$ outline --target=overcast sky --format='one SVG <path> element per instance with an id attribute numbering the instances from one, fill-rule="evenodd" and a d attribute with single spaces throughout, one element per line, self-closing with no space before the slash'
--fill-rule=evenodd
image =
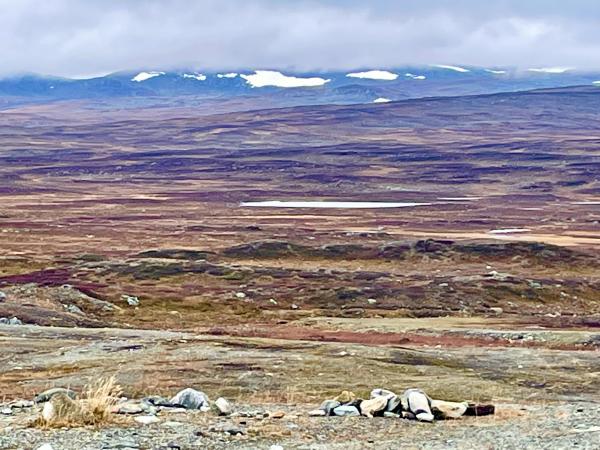
<path id="1" fill-rule="evenodd" d="M 600 68 L 600 1 L 594 0 L 238 0 L 0 0 L 0 74 L 31 72 L 68 76 L 88 76 L 122 70 L 186 67 L 208 70 L 215 69 L 259 68 L 309 70 L 371 68 L 385 68 L 406 64 L 455 64 L 491 66 Z"/>

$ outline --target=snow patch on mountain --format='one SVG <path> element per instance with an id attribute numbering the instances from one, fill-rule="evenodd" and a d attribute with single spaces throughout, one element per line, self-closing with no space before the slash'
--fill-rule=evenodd
<path id="1" fill-rule="evenodd" d="M 410 73 L 406 73 L 405 76 L 406 77 L 410 78 L 414 80 L 425 80 L 426 78 L 426 76 L 422 75 L 417 75 Z"/>
<path id="2" fill-rule="evenodd" d="M 248 75 L 241 74 L 240 76 L 249 84 L 253 87 L 264 87 L 268 86 L 281 87 L 310 87 L 321 86 L 331 81 L 330 79 L 325 79 L 318 77 L 303 78 L 292 76 L 288 76 L 276 71 L 256 70 L 254 74 Z"/>
<path id="3" fill-rule="evenodd" d="M 373 100 L 373 103 L 387 103 L 391 101 L 390 99 L 382 97 L 376 98 L 378 99 Z"/>
<path id="4" fill-rule="evenodd" d="M 230 72 L 232 73 L 221 73 L 217 74 L 217 77 L 220 78 L 236 78 L 238 75 L 238 73 Z"/>
<path id="5" fill-rule="evenodd" d="M 569 67 L 547 67 L 543 68 L 531 68 L 527 71 L 539 73 L 556 74 L 561 74 L 571 70 L 573 69 Z"/>
<path id="6" fill-rule="evenodd" d="M 355 78 L 377 80 L 385 80 L 390 81 L 394 80 L 398 78 L 398 74 L 383 70 L 370 70 L 370 71 L 350 73 L 347 74 L 346 77 Z"/>
<path id="7" fill-rule="evenodd" d="M 462 73 L 466 73 L 471 71 L 470 70 L 462 67 L 449 65 L 433 65 L 433 66 L 438 68 L 450 70 Z"/>
<path id="8" fill-rule="evenodd" d="M 163 75 L 165 75 L 165 72 L 159 72 L 153 71 L 151 72 L 141 72 L 139 73 L 131 79 L 131 81 L 138 82 L 142 82 L 152 78 L 157 77 Z"/>
<path id="9" fill-rule="evenodd" d="M 189 79 L 194 79 L 198 81 L 204 81 L 207 79 L 206 75 L 200 73 L 196 73 L 192 74 L 185 73 L 181 76 L 184 78 Z"/>
<path id="10" fill-rule="evenodd" d="M 486 69 L 484 69 L 485 71 L 489 73 L 501 75 L 501 74 L 505 74 L 508 72 L 504 70 Z"/>

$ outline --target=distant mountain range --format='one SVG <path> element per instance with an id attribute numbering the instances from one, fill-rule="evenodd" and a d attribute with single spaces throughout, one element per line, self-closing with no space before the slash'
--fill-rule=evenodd
<path id="1" fill-rule="evenodd" d="M 106 99 L 124 97 L 165 97 L 194 96 L 202 98 L 261 97 L 271 97 L 276 105 L 324 104 L 377 103 L 423 97 L 480 94 L 583 85 L 597 85 L 600 89 L 600 72 L 582 72 L 562 67 L 521 70 L 494 67 L 490 68 L 438 65 L 421 67 L 400 67 L 392 69 L 368 69 L 345 72 L 282 72 L 270 70 L 209 71 L 205 72 L 186 70 L 143 70 L 132 72 L 120 72 L 88 79 L 73 79 L 30 74 L 0 78 L 0 97 L 26 101 L 81 99 Z"/>

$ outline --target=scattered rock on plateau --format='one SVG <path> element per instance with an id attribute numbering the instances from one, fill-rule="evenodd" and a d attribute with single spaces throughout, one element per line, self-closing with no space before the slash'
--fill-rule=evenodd
<path id="1" fill-rule="evenodd" d="M 321 409 L 315 409 L 317 410 L 312 410 L 308 412 L 308 415 L 312 417 L 322 417 L 328 415 L 326 411 Z"/>
<path id="2" fill-rule="evenodd" d="M 491 313 L 497 315 L 501 315 L 503 313 L 503 309 L 499 307 L 490 307 L 489 309 Z"/>
<path id="3" fill-rule="evenodd" d="M 237 292 L 235 295 L 235 297 L 239 299 L 243 299 L 246 298 L 246 294 L 243 292 Z"/>
<path id="4" fill-rule="evenodd" d="M 336 400 L 326 400 L 319 406 L 319 410 L 323 410 L 325 413 L 325 415 L 332 415 L 332 411 L 336 408 L 340 406 L 341 406 L 341 402 L 340 402 Z"/>
<path id="5" fill-rule="evenodd" d="M 0 317 L 0 325 L 23 325 L 23 322 L 19 319 L 17 317 L 7 318 L 2 317 L 1 319 Z"/>
<path id="6" fill-rule="evenodd" d="M 388 397 L 395 396 L 397 395 L 393 392 L 389 390 L 380 388 L 377 388 L 372 390 L 370 394 L 370 398 L 374 398 L 380 396 Z"/>
<path id="7" fill-rule="evenodd" d="M 444 419 L 455 419 L 463 416 L 467 410 L 468 406 L 467 402 L 458 403 L 454 402 L 450 402 L 439 400 L 431 400 L 431 409 L 435 416 Z"/>
<path id="8" fill-rule="evenodd" d="M 385 409 L 388 412 L 395 412 L 401 409 L 401 400 L 399 396 L 395 395 L 392 395 L 387 397 L 387 405 Z"/>
<path id="9" fill-rule="evenodd" d="M 232 406 L 231 405 L 225 398 L 221 397 L 219 397 L 215 402 L 215 406 L 217 409 L 220 415 L 227 415 L 231 414 L 232 410 Z"/>
<path id="10" fill-rule="evenodd" d="M 75 305 L 71 304 L 67 304 L 69 305 L 64 305 L 66 311 L 70 313 L 76 314 L 83 315 L 84 313 L 80 308 Z"/>
<path id="11" fill-rule="evenodd" d="M 358 409 L 354 406 L 347 405 L 343 405 L 334 409 L 333 412 L 335 416 L 360 416 L 360 413 Z"/>
<path id="12" fill-rule="evenodd" d="M 54 422 L 77 423 L 85 423 L 89 418 L 89 414 L 85 411 L 83 409 L 80 404 L 65 393 L 57 393 L 50 398 L 50 400 L 45 403 L 42 412 L 42 418 L 48 423 Z"/>
<path id="13" fill-rule="evenodd" d="M 17 400 L 12 402 L 8 405 L 13 409 L 18 409 L 29 408 L 34 406 L 34 402 L 30 400 Z"/>
<path id="14" fill-rule="evenodd" d="M 155 423 L 160 422 L 160 418 L 159 420 L 156 416 L 150 415 L 145 415 L 143 416 L 138 416 L 133 419 L 140 424 L 147 425 Z"/>
<path id="15" fill-rule="evenodd" d="M 0 291 L 0 303 L 4 301 L 4 299 L 5 301 L 7 296 L 4 292 Z"/>
<path id="16" fill-rule="evenodd" d="M 171 401 L 165 398 L 160 396 L 155 395 L 153 396 L 149 396 L 142 399 L 142 402 L 146 403 L 153 406 L 168 407 L 172 407 L 176 406 L 172 404 Z"/>
<path id="17" fill-rule="evenodd" d="M 174 396 L 170 401 L 173 405 L 182 407 L 188 409 L 201 409 L 202 407 L 209 406 L 209 400 L 207 396 L 203 392 L 190 388 L 186 388 Z"/>
<path id="18" fill-rule="evenodd" d="M 279 410 L 277 411 L 272 412 L 269 414 L 269 418 L 278 419 L 284 418 L 283 417 L 287 414 L 283 411 Z"/>
<path id="19" fill-rule="evenodd" d="M 125 402 L 115 406 L 113 412 L 117 414 L 140 414 L 145 412 L 145 408 L 139 403 L 135 402 Z"/>
<path id="20" fill-rule="evenodd" d="M 465 412 L 465 416 L 482 416 L 491 415 L 495 414 L 495 405 L 489 404 L 475 404 L 469 403 L 466 411 Z"/>
<path id="21" fill-rule="evenodd" d="M 136 450 L 140 449 L 140 447 L 136 442 L 132 441 L 118 441 L 120 442 L 112 443 L 107 443 L 103 444 L 102 449 L 103 450 Z"/>
<path id="22" fill-rule="evenodd" d="M 136 307 L 140 305 L 140 301 L 138 297 L 137 296 L 123 295 L 120 297 L 125 301 L 126 301 L 129 306 L 131 306 Z"/>
<path id="23" fill-rule="evenodd" d="M 372 417 L 376 414 L 384 410 L 388 403 L 388 398 L 384 396 L 378 396 L 371 399 L 361 402 L 360 407 L 362 414 L 368 417 Z"/>
<path id="24" fill-rule="evenodd" d="M 3 415 L 11 415 L 13 414 L 12 410 L 13 409 L 9 407 L 5 407 L 0 409 L 0 414 Z"/>
<path id="25" fill-rule="evenodd" d="M 162 423 L 162 425 L 166 427 L 177 428 L 181 427 L 185 424 L 184 423 L 176 421 L 167 421 Z"/>
<path id="26" fill-rule="evenodd" d="M 243 429 L 236 427 L 229 427 L 224 430 L 224 432 L 232 436 L 243 435 L 245 434 L 245 431 Z"/>
<path id="27" fill-rule="evenodd" d="M 346 403 L 356 400 L 356 396 L 353 392 L 349 391 L 342 391 L 338 396 L 333 399 L 343 404 Z"/>
<path id="28" fill-rule="evenodd" d="M 34 397 L 34 403 L 41 403 L 49 401 L 52 397 L 56 395 L 61 394 L 65 395 L 72 399 L 76 399 L 77 395 L 75 391 L 69 389 L 63 388 L 53 388 L 45 391 L 39 394 Z"/>
<path id="29" fill-rule="evenodd" d="M 404 409 L 410 411 L 415 415 L 417 420 L 425 422 L 433 422 L 434 418 L 433 414 L 431 412 L 430 405 L 431 399 L 420 389 L 411 388 L 406 390 L 401 396 Z"/>

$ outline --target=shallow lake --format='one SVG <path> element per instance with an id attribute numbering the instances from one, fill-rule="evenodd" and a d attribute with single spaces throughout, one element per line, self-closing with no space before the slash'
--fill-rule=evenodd
<path id="1" fill-rule="evenodd" d="M 282 208 L 329 208 L 352 209 L 367 209 L 390 208 L 401 208 L 421 206 L 429 206 L 433 203 L 399 202 L 382 202 L 338 201 L 254 201 L 252 202 L 242 202 L 239 206 L 246 207 L 259 207 Z"/>

